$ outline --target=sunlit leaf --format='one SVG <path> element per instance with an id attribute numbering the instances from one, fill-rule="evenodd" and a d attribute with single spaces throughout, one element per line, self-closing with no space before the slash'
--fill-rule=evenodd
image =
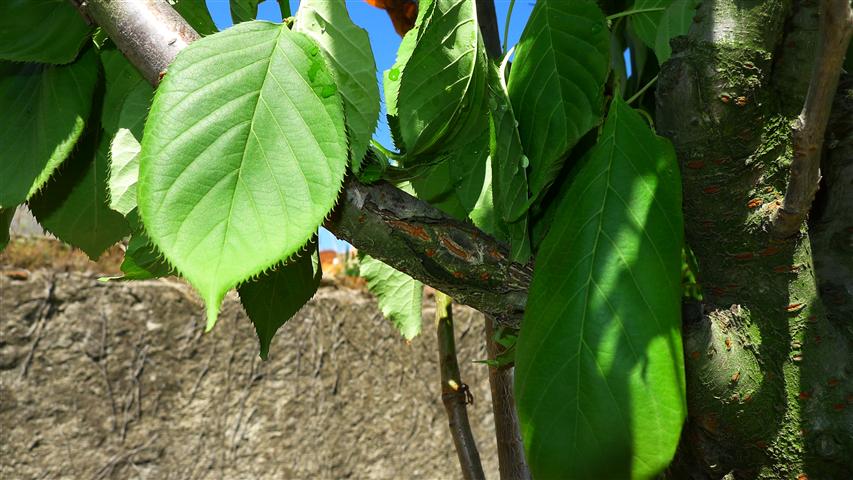
<path id="1" fill-rule="evenodd" d="M 272 338 L 279 329 L 311 299 L 319 286 L 322 275 L 316 241 L 309 243 L 307 250 L 282 265 L 277 266 L 270 271 L 239 285 L 238 290 L 241 302 L 255 328 L 259 341 L 261 358 L 267 359 Z"/>
<path id="2" fill-rule="evenodd" d="M 81 15 L 68 0 L 1 0 L 0 5 L 0 60 L 9 60 L 19 62 L 34 62 L 56 64 L 65 64 L 73 61 L 89 38 L 90 28 Z"/>
<path id="3" fill-rule="evenodd" d="M 4 113 L 0 132 L 0 207 L 12 207 L 25 201 L 44 185 L 59 165 L 70 155 L 82 133 L 91 110 L 93 93 L 97 82 L 98 74 L 97 55 L 90 50 L 72 65 L 54 66 L 39 64 L 22 64 L 0 63 L 0 112 Z"/>
<path id="4" fill-rule="evenodd" d="M 530 163 L 528 178 L 531 197 L 538 198 L 552 183 L 562 167 L 564 157 L 584 134 L 601 122 L 604 102 L 604 84 L 608 75 L 610 39 L 604 16 L 594 0 L 538 0 L 518 44 L 508 83 L 508 89 L 515 115 L 519 123 L 519 134 Z"/>
<path id="5" fill-rule="evenodd" d="M 367 32 L 352 23 L 346 8 L 345 0 L 302 0 L 296 18 L 295 31 L 304 33 L 315 40 L 322 50 L 337 84 L 344 103 L 344 110 L 350 147 L 353 172 L 358 172 L 376 126 L 380 109 L 379 89 L 376 79 L 376 65 Z"/>
<path id="6" fill-rule="evenodd" d="M 137 186 L 139 167 L 139 154 L 142 146 L 129 129 L 120 129 L 112 140 L 110 148 L 110 169 L 108 183 L 110 198 L 109 207 L 125 216 L 137 207 Z"/>
<path id="7" fill-rule="evenodd" d="M 674 151 L 668 141 L 653 134 L 640 115 L 618 98 L 614 99 L 599 142 L 580 163 L 579 170 L 538 253 L 525 316 L 518 341 L 516 360 L 516 401 L 528 459 L 534 478 L 653 478 L 669 464 L 677 445 L 686 411 L 682 348 L 680 335 L 681 257 L 683 242 L 680 183 Z"/>
<path id="8" fill-rule="evenodd" d="M 369 290 L 376 296 L 383 315 L 393 323 L 405 339 L 410 340 L 417 336 L 421 331 L 422 315 L 421 311 L 423 291 L 423 286 L 420 282 L 372 257 L 366 255 L 361 258 L 359 266 L 360 273 L 367 281 Z"/>
<path id="9" fill-rule="evenodd" d="M 139 209 L 147 234 L 177 271 L 198 289 L 208 308 L 208 329 L 213 327 L 225 291 L 292 256 L 312 237 L 335 202 L 342 183 L 347 161 L 347 146 L 341 99 L 318 46 L 309 38 L 282 25 L 263 22 L 247 22 L 196 41 L 180 53 L 157 90 L 143 137 L 138 190 Z"/>

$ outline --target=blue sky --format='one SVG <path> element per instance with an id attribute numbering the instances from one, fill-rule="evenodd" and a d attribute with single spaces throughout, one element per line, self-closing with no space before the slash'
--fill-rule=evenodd
<path id="1" fill-rule="evenodd" d="M 352 20 L 368 32 L 377 66 L 377 81 L 381 82 L 382 72 L 393 65 L 400 40 L 385 12 L 369 5 L 363 0 L 347 0 L 346 3 Z M 509 47 L 518 41 L 535 2 L 528 0 L 516 0 L 513 9 L 509 31 Z M 206 0 L 211 15 L 219 30 L 224 29 L 232 25 L 228 0 Z M 281 14 L 277 2 L 273 0 L 265 0 L 259 6 L 258 19 L 281 22 Z M 331 233 L 321 228 L 320 237 L 320 250 L 330 249 L 345 250 L 347 243 L 337 240 Z M 374 136 L 382 144 L 390 146 L 391 142 L 387 124 L 384 120 L 384 104 L 381 118 Z M 511 0 L 495 0 L 496 10 L 500 30 L 502 32 Z M 294 14 L 298 10 L 299 0 L 290 0 L 291 10 Z"/>

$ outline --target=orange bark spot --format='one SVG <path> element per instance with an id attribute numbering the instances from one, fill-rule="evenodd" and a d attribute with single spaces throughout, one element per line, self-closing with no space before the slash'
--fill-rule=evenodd
<path id="1" fill-rule="evenodd" d="M 481 281 L 487 281 L 490 279 L 490 275 L 486 272 L 482 272 L 484 273 L 481 273 L 480 278 Z"/>
<path id="2" fill-rule="evenodd" d="M 762 256 L 771 256 L 776 254 L 779 253 L 780 249 L 778 247 L 770 246 L 760 252 L 761 257 Z"/>
<path id="3" fill-rule="evenodd" d="M 731 100 L 731 98 L 729 95 L 725 94 L 721 94 L 720 96 L 720 100 L 724 103 L 728 104 Z"/>
<path id="4" fill-rule="evenodd" d="M 833 409 L 839 412 L 843 411 L 845 408 L 845 404 L 843 403 L 837 403 L 833 405 Z"/>
<path id="5" fill-rule="evenodd" d="M 741 107 L 745 106 L 748 102 L 748 98 L 744 96 L 740 96 L 736 98 L 735 104 L 740 107 Z"/>
<path id="6" fill-rule="evenodd" d="M 801 391 L 799 394 L 799 399 L 802 400 L 806 400 L 811 398 L 811 393 L 807 391 Z"/>
<path id="7" fill-rule="evenodd" d="M 840 382 L 839 379 L 832 377 L 834 378 L 830 378 L 827 383 L 829 387 L 835 388 Z"/>
<path id="8" fill-rule="evenodd" d="M 430 248 L 425 251 L 425 254 L 429 257 L 433 257 L 436 253 L 436 251 L 435 250 Z"/>
<path id="9" fill-rule="evenodd" d="M 690 356 L 692 360 L 697 360 L 699 359 L 701 355 L 699 351 L 695 351 L 691 352 Z"/>
<path id="10" fill-rule="evenodd" d="M 725 342 L 726 349 L 730 351 L 732 347 L 732 342 L 730 338 L 728 337 L 726 337 Z"/>
<path id="11" fill-rule="evenodd" d="M 785 312 L 791 312 L 799 310 L 806 305 L 803 303 L 793 303 L 784 307 Z"/>
<path id="12" fill-rule="evenodd" d="M 459 245 L 449 238 L 442 236 L 439 241 L 454 255 L 467 261 L 470 259 L 470 255 Z"/>
<path id="13" fill-rule="evenodd" d="M 741 374 L 738 370 L 738 372 L 736 372 L 732 375 L 731 380 L 732 383 L 738 383 L 738 382 L 740 378 Z"/>
<path id="14" fill-rule="evenodd" d="M 705 166 L 705 162 L 701 160 L 694 160 L 696 161 L 691 161 L 686 164 L 688 168 L 696 170 L 701 169 Z"/>
<path id="15" fill-rule="evenodd" d="M 703 193 L 711 195 L 716 194 L 720 192 L 720 187 L 715 185 L 713 185 L 707 187 L 703 189 Z"/>
<path id="16" fill-rule="evenodd" d="M 388 223 L 393 227 L 403 232 L 409 236 L 415 238 L 425 241 L 430 241 L 431 237 L 423 227 L 418 225 L 413 225 L 406 222 L 397 220 L 393 220 Z"/>
<path id="17" fill-rule="evenodd" d="M 747 205 L 749 209 L 753 209 L 758 207 L 762 205 L 763 204 L 763 200 L 759 198 L 755 198 L 750 200 Z"/>
<path id="18" fill-rule="evenodd" d="M 753 258 L 754 254 L 751 252 L 742 252 L 733 255 L 735 259 L 740 260 L 749 260 Z"/>
<path id="19" fill-rule="evenodd" d="M 454 271 L 453 274 L 454 277 L 458 279 L 460 279 L 464 278 L 464 274 L 463 273 L 458 271 Z"/>

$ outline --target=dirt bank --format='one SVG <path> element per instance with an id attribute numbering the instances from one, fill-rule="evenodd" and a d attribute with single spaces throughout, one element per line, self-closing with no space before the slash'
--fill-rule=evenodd
<path id="1" fill-rule="evenodd" d="M 36 269 L 21 279 L 0 275 L 0 479 L 55 478 L 246 479 L 315 478 L 460 478 L 440 399 L 431 307 L 425 311 L 425 334 L 408 346 L 380 315 L 372 298 L 357 291 L 326 287 L 276 336 L 268 362 L 260 361 L 252 327 L 233 297 L 228 298 L 215 331 L 203 335 L 202 308 L 188 287 L 174 280 L 125 283 L 97 281 L 97 275 Z M 486 368 L 471 361 L 485 357 L 482 316 L 464 307 L 456 310 L 460 364 L 476 400 L 470 412 L 488 477 L 495 478 L 497 470 Z"/>

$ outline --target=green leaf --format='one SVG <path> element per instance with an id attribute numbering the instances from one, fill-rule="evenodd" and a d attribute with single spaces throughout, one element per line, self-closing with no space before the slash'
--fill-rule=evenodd
<path id="1" fill-rule="evenodd" d="M 143 231 L 140 230 L 134 233 L 130 238 L 124 258 L 120 268 L 125 275 L 119 279 L 126 280 L 144 280 L 164 277 L 172 274 L 171 267 L 163 260 L 161 255 L 150 241 Z"/>
<path id="2" fill-rule="evenodd" d="M 233 23 L 235 25 L 239 23 L 251 21 L 256 19 L 258 11 L 258 5 L 262 0 L 230 0 L 230 10 Z"/>
<path id="3" fill-rule="evenodd" d="M 281 14 L 283 19 L 286 19 L 292 16 L 289 0 L 277 0 Z"/>
<path id="4" fill-rule="evenodd" d="M 508 90 L 519 126 L 521 140 L 530 162 L 528 179 L 531 198 L 539 198 L 555 179 L 563 164 L 564 157 L 584 134 L 600 123 L 604 104 L 604 85 L 608 74 L 610 39 L 604 15 L 593 0 L 539 0 L 535 5 L 517 48 L 515 58 L 508 82 Z"/>
<path id="5" fill-rule="evenodd" d="M 660 20 L 654 46 L 654 50 L 660 65 L 670 58 L 671 53 L 670 40 L 678 36 L 687 34 L 692 23 L 695 11 L 701 1 L 698 0 L 674 0 L 667 8 Z"/>
<path id="6" fill-rule="evenodd" d="M 360 275 L 366 279 L 370 292 L 376 296 L 383 315 L 393 323 L 406 340 L 411 340 L 421 332 L 422 316 L 421 308 L 422 304 L 423 287 L 422 283 L 370 256 L 364 255 L 360 261 L 359 267 Z"/>
<path id="7" fill-rule="evenodd" d="M 10 241 L 10 226 L 15 214 L 16 208 L 0 208 L 0 251 L 4 250 Z"/>
<path id="8" fill-rule="evenodd" d="M 34 62 L 56 64 L 66 64 L 74 60 L 88 39 L 91 29 L 68 0 L 1 0 L 0 5 L 0 60 L 7 60 L 19 62 Z"/>
<path id="9" fill-rule="evenodd" d="M 121 127 L 130 130 L 137 139 L 141 139 L 145 121 L 150 107 L 154 92 L 152 87 L 118 49 L 113 47 L 102 49 L 100 56 L 104 71 L 105 87 L 103 110 L 101 116 L 101 125 L 109 135 L 115 135 Z"/>
<path id="10" fill-rule="evenodd" d="M 218 31 L 204 0 L 173 0 L 169 2 L 173 5 L 172 6 L 200 35 L 205 36 L 210 35 Z"/>
<path id="11" fill-rule="evenodd" d="M 475 0 L 435 0 L 432 12 L 419 29 L 419 37 L 405 68 L 400 74 L 399 105 L 399 118 L 401 132 L 409 160 L 425 153 L 433 153 L 440 149 L 451 150 L 456 141 L 470 142 L 472 129 L 476 132 L 480 127 L 477 122 L 486 106 L 487 59 L 477 20 Z"/>
<path id="12" fill-rule="evenodd" d="M 66 66 L 52 66 L 40 64 L 22 64 L 0 63 L 0 110 L 3 114 L 3 126 L 0 133 L 0 207 L 12 207 L 25 201 L 44 185 L 55 170 L 71 153 L 82 132 L 91 110 L 93 93 L 98 79 L 97 55 L 90 50 L 74 63 Z"/>
<path id="13" fill-rule="evenodd" d="M 276 332 L 312 298 L 319 286 L 322 277 L 316 241 L 311 241 L 306 251 L 270 271 L 240 285 L 238 291 L 242 305 L 255 327 L 260 345 L 260 356 L 266 361 L 272 339 Z"/>
<path id="14" fill-rule="evenodd" d="M 207 304 L 209 330 L 214 324 L 222 298 L 229 289 L 295 254 L 314 234 L 334 204 L 342 184 L 347 161 L 347 146 L 341 99 L 317 45 L 311 39 L 280 24 L 249 21 L 192 43 L 178 55 L 158 88 L 143 135 L 138 192 L 140 214 L 149 237 L 179 273 L 193 284 Z"/>
<path id="15" fill-rule="evenodd" d="M 78 148 L 37 195 L 30 199 L 29 206 L 41 226 L 61 240 L 84 251 L 91 259 L 96 260 L 104 250 L 130 233 L 129 225 L 123 216 L 109 208 L 107 190 L 109 138 L 102 135 L 98 127 L 94 126 L 89 128 Z"/>
<path id="16" fill-rule="evenodd" d="M 411 57 L 417 43 L 420 33 L 421 27 L 431 13 L 435 5 L 434 0 L 424 0 L 419 3 L 418 16 L 414 26 L 403 38 L 398 49 L 395 62 L 391 68 L 383 73 L 383 87 L 386 104 L 386 110 L 388 117 L 398 118 L 398 111 L 397 107 L 401 78 L 406 65 Z M 398 148 L 404 147 L 398 144 Z"/>
<path id="17" fill-rule="evenodd" d="M 110 148 L 110 170 L 108 182 L 108 188 L 110 196 L 110 208 L 126 216 L 137 207 L 137 185 L 139 169 L 139 155 L 142 147 L 129 129 L 120 129 L 112 140 Z"/>
<path id="18" fill-rule="evenodd" d="M 659 11 L 647 12 L 634 14 L 629 16 L 628 20 L 632 29 L 639 38 L 650 48 L 654 49 L 656 44 L 656 40 L 658 33 L 658 28 L 664 13 L 663 9 Z M 668 7 L 673 0 L 636 0 L 631 10 L 636 10 L 655 9 L 659 8 L 664 9 Z"/>
<path id="19" fill-rule="evenodd" d="M 377 82 L 375 61 L 367 32 L 352 23 L 346 8 L 345 0 L 302 0 L 296 18 L 294 30 L 305 34 L 314 39 L 321 48 L 334 76 L 343 100 L 353 171 L 358 173 L 363 158 L 367 150 L 378 120 L 380 109 L 379 91 Z"/>
<path id="20" fill-rule="evenodd" d="M 667 140 L 654 135 L 641 117 L 620 99 L 614 99 L 599 142 L 580 163 L 579 171 L 539 251 L 516 355 L 516 401 L 528 459 L 534 478 L 652 478 L 669 464 L 677 445 L 686 411 L 682 346 L 680 337 L 681 255 L 683 240 L 680 182 L 673 148 Z"/>

